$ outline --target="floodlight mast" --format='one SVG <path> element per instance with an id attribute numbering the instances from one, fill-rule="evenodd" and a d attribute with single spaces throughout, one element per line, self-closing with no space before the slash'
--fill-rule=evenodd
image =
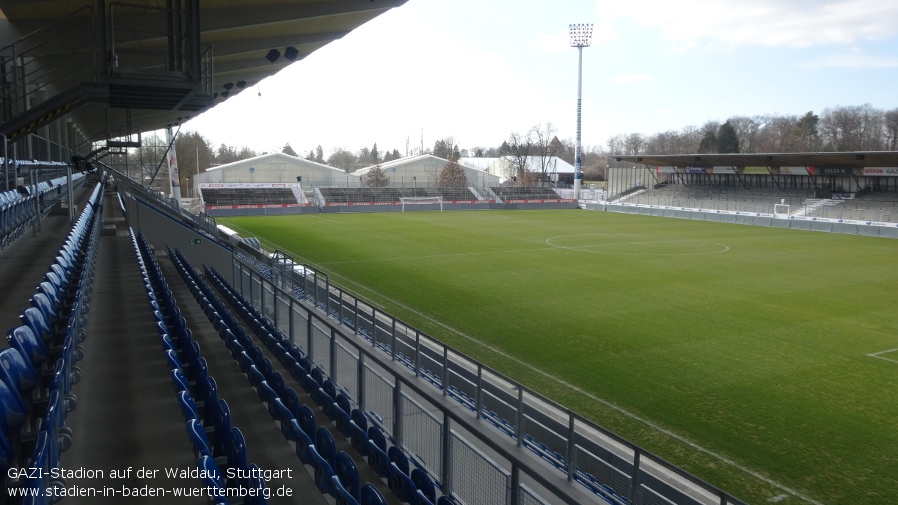
<path id="1" fill-rule="evenodd" d="M 574 188 L 573 194 L 574 200 L 579 200 L 582 181 L 581 152 L 582 151 L 581 136 L 582 92 L 582 48 L 590 46 L 593 29 L 593 25 L 591 24 L 569 24 L 569 30 L 571 47 L 578 47 L 578 77 L 577 100 L 577 123 L 576 130 Z"/>

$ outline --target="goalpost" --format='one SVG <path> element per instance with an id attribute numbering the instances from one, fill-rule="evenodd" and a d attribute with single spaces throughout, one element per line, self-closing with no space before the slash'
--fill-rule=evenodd
<path id="1" fill-rule="evenodd" d="M 441 196 L 430 196 L 426 197 L 400 197 L 399 199 L 402 205 L 402 212 L 406 212 L 406 205 L 438 205 L 440 211 L 443 211 L 443 200 Z"/>

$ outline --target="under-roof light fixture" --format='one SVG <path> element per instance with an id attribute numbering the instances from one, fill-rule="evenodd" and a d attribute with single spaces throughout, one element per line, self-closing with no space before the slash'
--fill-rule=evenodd
<path id="1" fill-rule="evenodd" d="M 569 24 L 570 43 L 572 47 L 578 48 L 578 77 L 577 100 L 576 138 L 575 151 L 575 162 L 574 187 L 573 196 L 575 200 L 579 199 L 580 191 L 582 180 L 581 155 L 582 148 L 581 139 L 582 89 L 582 48 L 590 46 L 593 29 L 593 25 L 591 24 Z"/>
<path id="2" fill-rule="evenodd" d="M 865 160 L 865 155 L 861 154 L 857 154 L 859 155 L 856 155 L 856 160 L 861 161 Z"/>
<path id="3" fill-rule="evenodd" d="M 223 98 L 227 98 L 229 95 L 229 91 L 226 90 L 226 91 L 221 92 L 220 96 Z"/>
<path id="4" fill-rule="evenodd" d="M 290 46 L 284 49 L 284 57 L 291 62 L 297 60 L 295 59 L 299 56 L 299 52 L 294 46 Z"/>
<path id="5" fill-rule="evenodd" d="M 236 87 L 242 90 L 243 89 L 246 87 L 246 81 L 241 80 L 236 82 Z"/>
<path id="6" fill-rule="evenodd" d="M 223 83 L 223 88 L 228 91 L 232 89 L 234 85 L 234 83 L 229 82 L 224 84 Z"/>
<path id="7" fill-rule="evenodd" d="M 277 49 L 270 49 L 266 55 L 265 57 L 269 62 L 274 63 L 280 58 L 281 54 Z"/>

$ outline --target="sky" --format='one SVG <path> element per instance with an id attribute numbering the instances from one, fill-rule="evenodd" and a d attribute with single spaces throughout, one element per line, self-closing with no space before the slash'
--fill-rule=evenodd
<path id="1" fill-rule="evenodd" d="M 570 45 L 569 24 L 593 23 L 592 45 L 582 50 L 582 144 L 588 148 L 604 148 L 611 136 L 630 133 L 653 134 L 744 115 L 821 113 L 828 108 L 869 104 L 888 111 L 898 106 L 898 0 L 628 0 L 619 2 L 587 0 L 409 0 L 245 91 L 186 123 L 181 131 L 196 130 L 217 145 L 247 146 L 259 152 L 279 150 L 288 142 L 301 156 L 321 145 L 326 158 L 336 147 L 354 151 L 377 144 L 379 152 L 433 147 L 435 141 L 450 137 L 463 149 L 498 146 L 513 133 L 525 133 L 534 126 L 551 124 L 560 140 L 576 138 L 578 50 Z"/>

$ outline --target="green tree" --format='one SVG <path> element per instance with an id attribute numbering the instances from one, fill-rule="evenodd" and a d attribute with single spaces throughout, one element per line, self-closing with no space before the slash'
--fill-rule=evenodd
<path id="1" fill-rule="evenodd" d="M 371 161 L 375 164 L 379 163 L 380 161 L 380 156 L 378 151 L 376 142 L 375 142 L 372 147 L 370 154 Z"/>
<path id="2" fill-rule="evenodd" d="M 298 157 L 298 155 L 295 150 L 291 147 L 289 143 L 286 143 L 283 147 L 281 151 L 282 153 L 287 154 L 291 156 Z"/>
<path id="3" fill-rule="evenodd" d="M 316 152 L 315 161 L 323 164 L 325 161 L 323 157 L 323 149 L 321 145 L 320 145 L 316 148 Z"/>
<path id="4" fill-rule="evenodd" d="M 720 125 L 717 135 L 717 153 L 739 153 L 739 140 L 735 129 L 729 121 L 727 121 Z"/>
<path id="5" fill-rule="evenodd" d="M 467 180 L 464 169 L 454 160 L 450 160 L 442 169 L 439 174 L 438 186 L 446 188 L 463 188 L 468 186 Z"/>
<path id="6" fill-rule="evenodd" d="M 370 169 L 366 176 L 365 182 L 367 187 L 387 187 L 389 184 L 389 179 L 378 163 Z"/>
<path id="7" fill-rule="evenodd" d="M 805 151 L 813 149 L 816 145 L 818 134 L 818 124 L 820 118 L 811 111 L 802 116 L 794 127 L 794 131 L 795 135 L 798 139 L 799 149 Z"/>
<path id="8" fill-rule="evenodd" d="M 717 152 L 718 142 L 717 135 L 712 131 L 707 131 L 699 143 L 699 153 L 713 153 Z"/>

